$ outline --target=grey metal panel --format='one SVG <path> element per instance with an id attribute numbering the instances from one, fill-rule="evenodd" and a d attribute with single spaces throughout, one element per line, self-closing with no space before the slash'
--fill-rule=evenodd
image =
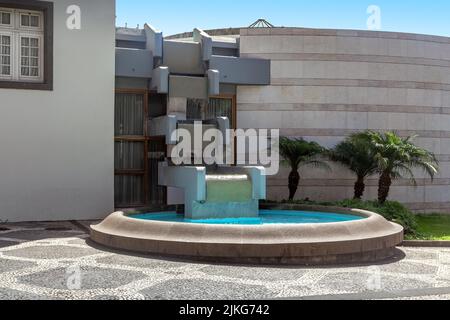
<path id="1" fill-rule="evenodd" d="M 151 51 L 138 49 L 116 48 L 116 76 L 124 77 L 147 78 L 151 78 L 153 71 L 153 55 Z"/>
<path id="2" fill-rule="evenodd" d="M 204 75 L 205 71 L 202 60 L 202 49 L 199 43 L 192 42 L 170 41 L 164 40 L 163 61 L 163 65 L 168 66 L 171 73 L 175 74 L 198 75 Z"/>
<path id="3" fill-rule="evenodd" d="M 171 75 L 169 79 L 169 85 L 170 91 L 169 93 L 170 97 L 177 97 L 199 99 L 208 99 L 208 79 L 204 77 L 175 76 Z"/>
<path id="4" fill-rule="evenodd" d="M 246 85 L 270 85 L 270 60 L 247 58 L 243 58 L 220 56 L 212 56 L 210 63 L 210 68 L 220 71 L 220 82 L 224 83 Z"/>

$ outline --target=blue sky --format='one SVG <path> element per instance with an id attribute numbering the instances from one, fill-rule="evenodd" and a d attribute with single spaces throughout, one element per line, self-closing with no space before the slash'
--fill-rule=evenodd
<path id="1" fill-rule="evenodd" d="M 167 35 L 191 30 L 195 27 L 206 29 L 215 28 L 247 26 L 259 18 L 264 18 L 277 26 L 283 26 L 354 29 L 367 29 L 366 22 L 368 17 L 366 10 L 369 5 L 377 5 L 381 8 L 382 20 L 382 30 L 441 35 L 450 36 L 450 0 L 412 0 L 408 1 L 390 0 L 344 0 L 340 1 L 332 0 L 197 0 L 190 1 L 184 0 L 117 0 L 117 26 L 124 26 L 126 22 L 130 28 L 147 22 L 161 30 Z"/>

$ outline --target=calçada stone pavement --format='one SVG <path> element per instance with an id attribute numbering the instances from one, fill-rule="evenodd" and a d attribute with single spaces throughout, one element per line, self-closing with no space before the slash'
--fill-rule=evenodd
<path id="1" fill-rule="evenodd" d="M 116 252 L 99 247 L 89 241 L 87 231 L 88 222 L 61 222 L 57 223 L 8 224 L 6 231 L 0 231 L 0 300 L 31 299 L 229 299 L 428 299 L 450 299 L 450 248 L 399 248 L 397 258 L 375 265 L 330 267 L 300 267 L 236 266 L 182 261 Z"/>

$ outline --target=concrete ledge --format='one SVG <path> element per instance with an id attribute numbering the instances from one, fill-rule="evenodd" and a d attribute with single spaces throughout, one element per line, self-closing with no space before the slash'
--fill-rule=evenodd
<path id="1" fill-rule="evenodd" d="M 405 240 L 402 244 L 403 247 L 426 247 L 445 248 L 450 248 L 450 241 L 436 241 L 418 240 Z"/>
<path id="2" fill-rule="evenodd" d="M 116 58 L 115 73 L 117 77 L 147 78 L 148 79 L 152 78 L 153 70 L 153 53 L 148 50 L 136 49 L 116 48 Z"/>
<path id="3" fill-rule="evenodd" d="M 204 99 L 208 99 L 208 79 L 205 77 L 181 76 L 171 75 L 169 77 L 169 86 L 170 98 L 175 97 L 181 98 Z"/>
<path id="4" fill-rule="evenodd" d="M 176 223 L 140 220 L 132 218 L 129 213 L 117 212 L 111 215 L 100 224 L 91 226 L 91 238 L 94 242 L 111 248 L 143 253 L 182 257 L 198 260 L 209 260 L 239 263 L 282 264 L 301 265 L 318 265 L 372 262 L 386 259 L 394 255 L 396 246 L 403 242 L 403 228 L 374 213 L 360 210 L 340 208 L 330 208 L 303 206 L 282 206 L 291 210 L 326 211 L 364 216 L 364 220 L 324 224 L 284 224 L 256 226 L 214 225 Z"/>
<path id="5" fill-rule="evenodd" d="M 390 39 L 407 40 L 439 43 L 446 44 L 450 43 L 450 37 L 430 35 L 407 33 L 379 31 L 357 30 L 329 29 L 299 28 L 291 27 L 292 28 L 284 27 L 277 27 L 275 28 L 243 28 L 239 31 L 241 36 L 269 36 L 267 35 L 276 36 L 322 36 L 345 37 L 358 37 L 371 38 Z"/>
<path id="6" fill-rule="evenodd" d="M 213 55 L 210 62 L 210 68 L 218 70 L 220 73 L 220 82 L 224 83 L 240 85 L 271 85 L 271 64 L 270 60 L 255 58 L 245 58 Z"/>

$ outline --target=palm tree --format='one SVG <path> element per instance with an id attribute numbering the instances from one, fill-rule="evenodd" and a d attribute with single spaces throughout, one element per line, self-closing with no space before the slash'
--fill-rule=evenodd
<path id="1" fill-rule="evenodd" d="M 332 161 L 339 162 L 350 170 L 356 175 L 357 179 L 354 186 L 354 199 L 362 199 L 365 191 L 365 179 L 373 174 L 377 173 L 377 163 L 375 160 L 373 151 L 370 142 L 358 133 L 350 136 L 344 141 L 337 145 L 330 153 L 330 157 Z"/>
<path id="2" fill-rule="evenodd" d="M 328 165 L 319 158 L 326 152 L 326 149 L 314 142 L 308 142 L 303 139 L 290 139 L 283 136 L 280 140 L 280 154 L 283 159 L 284 164 L 289 166 L 292 169 L 289 176 L 289 200 L 294 200 L 300 181 L 300 176 L 299 171 L 300 167 L 309 166 L 330 169 Z"/>
<path id="3" fill-rule="evenodd" d="M 433 180 L 438 171 L 438 162 L 434 154 L 413 144 L 414 136 L 403 138 L 399 136 L 394 132 L 381 133 L 372 131 L 368 131 L 361 134 L 372 146 L 375 160 L 376 160 L 380 177 L 379 182 L 378 199 L 380 203 L 385 203 L 388 197 L 393 180 L 401 178 L 408 177 L 415 185 L 417 184 L 412 169 L 417 168 L 422 169 Z"/>

